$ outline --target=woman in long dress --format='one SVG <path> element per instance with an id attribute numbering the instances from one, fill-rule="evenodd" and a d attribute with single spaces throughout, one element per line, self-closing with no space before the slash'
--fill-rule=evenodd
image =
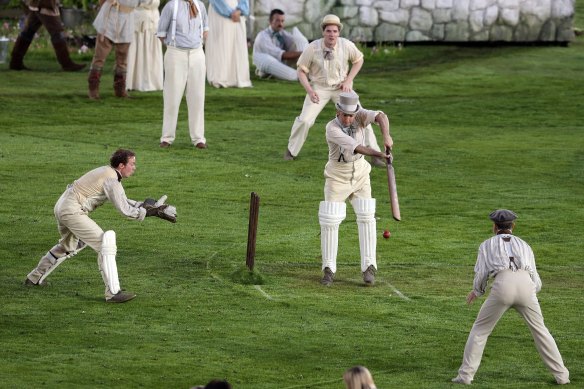
<path id="1" fill-rule="evenodd" d="M 249 16 L 249 0 L 209 0 L 209 34 L 205 45 L 207 76 L 208 83 L 217 88 L 237 87 L 242 88 L 252 86 L 250 78 L 249 59 L 245 16 Z"/>
<path id="2" fill-rule="evenodd" d="M 162 45 L 160 41 L 156 36 L 157 28 L 160 16 L 159 8 L 160 0 L 152 0 L 151 2 L 142 4 L 134 10 L 135 27 L 134 38 L 130 45 L 128 56 L 127 77 L 127 83 L 126 87 L 128 90 L 147 91 L 155 91 L 163 89 L 163 56 Z"/>

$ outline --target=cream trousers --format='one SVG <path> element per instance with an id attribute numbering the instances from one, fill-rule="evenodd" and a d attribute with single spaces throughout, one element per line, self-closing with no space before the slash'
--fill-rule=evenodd
<path id="1" fill-rule="evenodd" d="M 164 71 L 165 75 L 163 88 L 164 110 L 161 142 L 174 143 L 179 110 L 183 95 L 186 95 L 188 114 L 188 123 L 191 142 L 195 145 L 199 143 L 206 143 L 204 132 L 205 77 L 206 73 L 205 56 L 202 48 L 192 49 L 182 49 L 168 46 L 164 58 Z"/>
<path id="2" fill-rule="evenodd" d="M 489 296 L 483 304 L 480 310 L 470 333 L 465 347 L 462 365 L 459 370 L 459 376 L 467 380 L 472 381 L 481 361 L 482 355 L 489 336 L 499 320 L 508 309 L 513 308 L 523 317 L 532 334 L 537 349 L 545 365 L 554 376 L 558 383 L 569 381 L 569 372 L 565 367 L 556 343 L 545 324 L 535 290 L 535 286 L 527 271 L 521 270 L 514 272 L 510 270 L 503 270 L 497 274 L 490 292 Z"/>
<path id="3" fill-rule="evenodd" d="M 325 179 L 324 193 L 325 201 L 332 202 L 344 202 L 348 199 L 351 200 L 355 198 L 367 199 L 371 198 L 371 193 L 370 176 L 371 166 L 363 157 L 356 161 L 347 163 L 343 162 L 328 161 L 325 167 L 324 173 Z"/>

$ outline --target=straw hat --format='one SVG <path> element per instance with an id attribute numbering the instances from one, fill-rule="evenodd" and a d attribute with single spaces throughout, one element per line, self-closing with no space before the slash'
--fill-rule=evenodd
<path id="1" fill-rule="evenodd" d="M 329 14 L 325 16 L 324 17 L 321 23 L 321 29 L 324 30 L 327 25 L 334 25 L 338 26 L 340 32 L 342 30 L 343 26 L 338 16 L 331 14 Z"/>

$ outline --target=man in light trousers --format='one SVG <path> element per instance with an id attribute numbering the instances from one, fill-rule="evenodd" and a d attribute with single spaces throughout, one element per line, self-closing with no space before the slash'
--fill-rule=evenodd
<path id="1" fill-rule="evenodd" d="M 336 117 L 326 125 L 326 137 L 329 149 L 328 159 L 324 172 L 325 179 L 324 194 L 325 200 L 319 204 L 319 222 L 321 227 L 322 275 L 321 285 L 330 286 L 333 282 L 337 267 L 338 235 L 340 223 L 346 218 L 346 199 L 350 200 L 356 214 L 361 258 L 361 270 L 365 284 L 373 285 L 377 269 L 376 254 L 376 238 L 375 199 L 371 197 L 370 173 L 371 165 L 364 159 L 364 155 L 387 159 L 389 155 L 365 146 L 365 128 L 372 123 L 379 124 L 385 147 L 391 149 L 393 142 L 389 132 L 389 119 L 384 112 L 362 109 L 359 105 L 359 97 L 355 92 L 340 93 Z"/>
<path id="2" fill-rule="evenodd" d="M 467 297 L 468 305 L 485 293 L 488 279 L 491 275 L 494 279 L 490 294 L 481 308 L 470 333 L 466 344 L 462 363 L 457 376 L 452 381 L 456 383 L 470 385 L 479 367 L 487 340 L 499 320 L 508 309 L 513 308 L 523 317 L 531 332 L 537 349 L 544 363 L 558 384 L 570 384 L 569 375 L 554 339 L 546 327 L 536 293 L 540 291 L 542 284 L 537 271 L 533 251 L 526 242 L 512 234 L 517 216 L 514 212 L 504 209 L 493 211 L 489 216 L 493 223 L 493 232 L 495 236 L 485 241 L 480 245 L 475 269 L 474 287 Z"/>
<path id="3" fill-rule="evenodd" d="M 164 58 L 164 82 L 163 91 L 164 109 L 162 131 L 159 145 L 163 148 L 169 147 L 175 139 L 179 108 L 186 89 L 189 132 L 192 144 L 199 149 L 207 149 L 207 142 L 205 136 L 204 110 L 205 94 L 205 81 L 206 69 L 203 45 L 209 29 L 206 10 L 203 4 L 197 0 L 172 0 L 166 4 L 161 13 L 157 35 L 167 47 Z"/>
<path id="4" fill-rule="evenodd" d="M 292 127 L 287 149 L 284 155 L 284 160 L 294 160 L 298 155 L 317 117 L 330 100 L 338 104 L 340 93 L 353 91 L 353 81 L 363 65 L 363 55 L 350 40 L 340 37 L 340 32 L 343 26 L 339 18 L 335 15 L 326 15 L 321 22 L 323 38 L 311 42 L 299 58 L 297 64 L 297 72 L 299 81 L 307 93 L 300 116 L 296 117 Z M 377 151 L 381 151 L 370 124 L 365 130 L 365 145 Z M 371 161 L 376 166 L 385 168 L 386 164 L 382 158 L 372 157 Z"/>
<path id="5" fill-rule="evenodd" d="M 135 294 L 121 290 L 116 261 L 116 235 L 113 230 L 105 231 L 88 215 L 94 210 L 109 200 L 121 214 L 128 218 L 139 221 L 143 221 L 145 217 L 154 216 L 161 217 L 156 208 L 150 211 L 144 202 L 138 202 L 127 198 L 121 180 L 133 175 L 136 168 L 136 160 L 135 153 L 129 150 L 119 149 L 110 157 L 110 165 L 96 168 L 87 173 L 68 186 L 54 207 L 54 213 L 57 220 L 60 237 L 59 242 L 42 257 L 35 268 L 28 274 L 24 285 L 31 286 L 44 285 L 46 277 L 66 260 L 74 256 L 87 246 L 98 252 L 98 264 L 105 286 L 105 298 L 107 302 L 122 303 L 134 298 Z"/>

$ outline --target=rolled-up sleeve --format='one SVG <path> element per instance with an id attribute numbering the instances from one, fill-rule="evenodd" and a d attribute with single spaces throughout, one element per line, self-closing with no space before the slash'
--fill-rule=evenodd
<path id="1" fill-rule="evenodd" d="M 104 181 L 104 191 L 107 199 L 111 201 L 115 208 L 121 213 L 128 218 L 143 221 L 146 215 L 146 210 L 138 205 L 139 203 L 133 200 L 129 200 L 126 196 L 123 186 L 117 179 L 111 178 Z"/>

